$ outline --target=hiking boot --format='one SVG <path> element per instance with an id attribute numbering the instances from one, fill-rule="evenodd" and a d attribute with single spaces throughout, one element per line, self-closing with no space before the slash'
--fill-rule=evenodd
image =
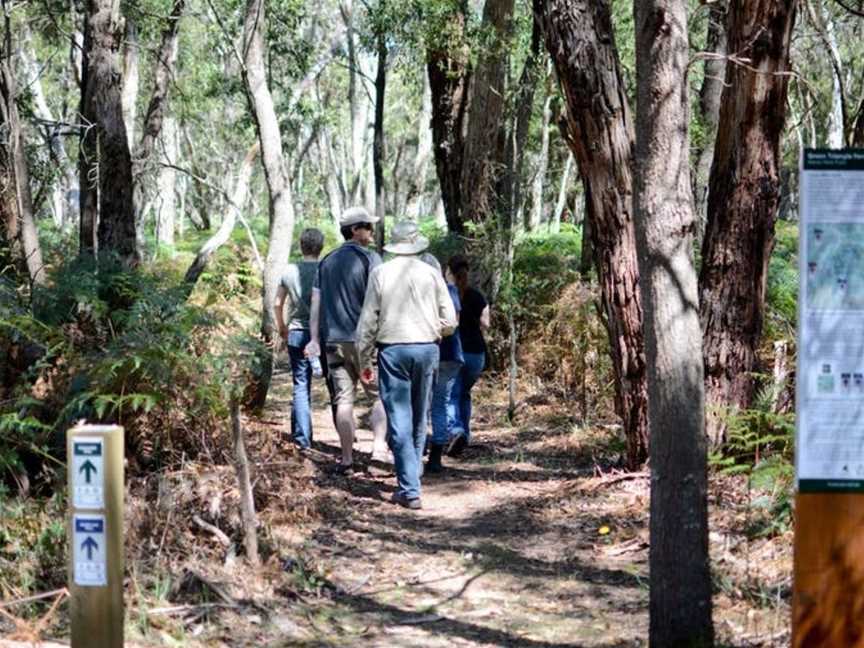
<path id="1" fill-rule="evenodd" d="M 393 494 L 390 500 L 393 503 L 412 510 L 418 510 L 422 509 L 422 506 L 420 498 L 414 498 L 410 499 L 398 492 Z"/>
<path id="2" fill-rule="evenodd" d="M 446 448 L 445 454 L 451 457 L 459 457 L 468 445 L 468 440 L 464 432 L 460 432 L 452 437 Z"/>
<path id="3" fill-rule="evenodd" d="M 426 464 L 425 470 L 430 474 L 437 474 L 443 472 L 443 466 L 441 460 L 444 449 L 444 445 L 431 444 L 429 458 Z"/>

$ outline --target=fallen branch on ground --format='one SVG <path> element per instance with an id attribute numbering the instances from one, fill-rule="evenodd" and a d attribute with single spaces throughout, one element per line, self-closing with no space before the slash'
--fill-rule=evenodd
<path id="1" fill-rule="evenodd" d="M 205 521 L 197 515 L 194 515 L 192 519 L 195 524 L 212 534 L 221 544 L 227 548 L 231 546 L 232 543 L 227 534 L 217 527 Z"/>
<path id="2" fill-rule="evenodd" d="M 577 486 L 577 490 L 586 493 L 593 493 L 605 487 L 625 481 L 647 479 L 651 476 L 649 472 L 632 472 L 621 473 L 619 472 L 606 475 L 596 480 L 591 480 L 588 484 L 584 484 Z"/>

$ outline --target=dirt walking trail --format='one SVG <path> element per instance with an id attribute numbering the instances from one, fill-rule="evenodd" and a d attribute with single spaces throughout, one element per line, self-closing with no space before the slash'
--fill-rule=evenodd
<path id="1" fill-rule="evenodd" d="M 613 469 L 621 445 L 607 425 L 583 429 L 566 413 L 568 408 L 536 396 L 520 409 L 514 426 L 507 424 L 505 396 L 486 379 L 476 388 L 474 440 L 461 460 L 445 459 L 446 472 L 423 478 L 423 511 L 408 511 L 387 502 L 395 487 L 395 479 L 365 473 L 349 477 L 337 475 L 338 439 L 318 380 L 314 395 L 314 451 L 302 460 L 315 491 L 317 520 L 302 527 L 271 524 L 271 533 L 286 559 L 282 569 L 292 586 L 275 590 L 285 603 L 260 626 L 254 643 L 267 646 L 480 647 L 502 646 L 548 648 L 647 646 L 648 606 L 648 480 L 646 474 L 626 475 Z M 737 583 L 731 564 L 723 564 L 727 586 L 715 595 L 715 626 L 720 646 L 784 645 L 788 607 L 751 600 Z M 290 378 L 283 365 L 276 376 L 265 417 L 287 438 L 290 427 Z M 355 456 L 368 463 L 372 437 L 366 422 L 361 422 Z M 718 546 L 738 546 L 722 530 L 712 533 L 712 553 L 743 563 Z M 761 558 L 750 548 L 749 558 L 767 566 L 772 555 Z M 747 567 L 747 583 L 760 583 Z M 296 452 L 283 440 L 285 452 Z"/>
<path id="2" fill-rule="evenodd" d="M 296 644 L 352 646 L 509 646 L 556 647 L 641 645 L 646 634 L 647 570 L 643 540 L 644 515 L 616 521 L 605 516 L 606 505 L 596 497 L 584 500 L 575 494 L 579 481 L 593 473 L 592 447 L 580 447 L 580 433 L 564 418 L 553 428 L 549 416 L 537 421 L 541 426 L 502 426 L 506 407 L 482 386 L 478 389 L 474 443 L 461 460 L 446 459 L 446 472 L 423 478 L 423 511 L 408 511 L 386 502 L 395 489 L 395 479 L 365 473 L 347 478 L 334 474 L 339 441 L 319 388 L 315 394 L 314 432 L 316 449 L 308 459 L 315 463 L 315 482 L 334 493 L 322 524 L 304 539 L 305 562 L 314 563 L 329 596 L 309 602 L 305 638 L 296 636 Z M 284 371 L 276 376 L 267 416 L 290 427 L 290 378 Z M 362 460 L 371 452 L 371 432 L 362 425 L 356 447 Z M 644 509 L 642 488 L 622 494 L 631 511 Z M 610 538 L 625 536 L 629 542 L 623 550 L 609 554 Z"/>

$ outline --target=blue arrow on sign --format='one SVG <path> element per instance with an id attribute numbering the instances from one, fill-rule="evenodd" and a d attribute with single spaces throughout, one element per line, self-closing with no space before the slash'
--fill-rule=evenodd
<path id="1" fill-rule="evenodd" d="M 80 547 L 87 552 L 87 559 L 92 560 L 93 551 L 98 549 L 98 545 L 96 541 L 94 541 L 92 537 L 88 536 L 84 541 Z"/>
<path id="2" fill-rule="evenodd" d="M 79 472 L 83 472 L 85 475 L 85 480 L 87 484 L 91 484 L 91 478 L 92 474 L 97 472 L 96 466 L 88 459 L 80 466 Z"/>

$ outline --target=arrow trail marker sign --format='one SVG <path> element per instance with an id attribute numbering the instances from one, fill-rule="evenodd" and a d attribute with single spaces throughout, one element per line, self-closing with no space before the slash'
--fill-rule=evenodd
<path id="1" fill-rule="evenodd" d="M 71 467 L 73 480 L 73 507 L 80 509 L 104 509 L 104 485 L 105 479 L 103 439 L 99 437 L 85 436 L 77 436 L 72 439 L 73 463 Z"/>
<path id="2" fill-rule="evenodd" d="M 92 514 L 74 514 L 73 522 L 74 581 L 76 585 L 90 587 L 107 585 L 105 522 L 105 516 Z"/>

